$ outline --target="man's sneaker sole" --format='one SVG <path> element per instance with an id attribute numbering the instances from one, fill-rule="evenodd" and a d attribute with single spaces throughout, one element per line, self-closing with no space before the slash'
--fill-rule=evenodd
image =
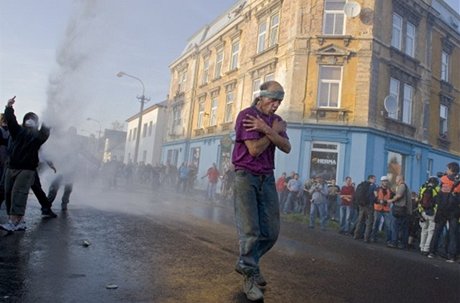
<path id="1" fill-rule="evenodd" d="M 253 301 L 257 301 L 262 300 L 264 296 L 262 291 L 256 284 L 254 280 L 254 276 L 250 277 L 245 276 L 243 284 L 243 290 L 248 300 Z"/>

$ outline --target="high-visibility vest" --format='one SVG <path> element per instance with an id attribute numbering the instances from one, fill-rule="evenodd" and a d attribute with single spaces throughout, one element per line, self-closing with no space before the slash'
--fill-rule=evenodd
<path id="1" fill-rule="evenodd" d="M 377 211 L 389 212 L 390 210 L 390 205 L 388 202 L 386 205 L 382 204 L 380 204 L 380 201 L 383 200 L 387 201 L 388 200 L 391 198 L 391 190 L 388 188 L 386 188 L 386 194 L 383 193 L 383 188 L 381 187 L 379 187 L 377 191 L 377 198 L 375 203 L 374 204 L 374 210 Z"/>
<path id="2" fill-rule="evenodd" d="M 442 186 L 441 188 L 441 192 L 446 193 L 450 193 L 455 182 L 453 180 L 449 179 L 447 175 L 443 175 L 445 176 L 441 177 L 441 182 Z M 455 193 L 460 193 L 460 185 L 459 183 L 453 191 Z"/>

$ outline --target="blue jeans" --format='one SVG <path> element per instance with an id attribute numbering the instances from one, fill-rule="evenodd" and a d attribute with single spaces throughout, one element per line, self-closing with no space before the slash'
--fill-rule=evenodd
<path id="1" fill-rule="evenodd" d="M 382 217 L 384 221 L 384 229 L 386 236 L 386 242 L 392 241 L 391 240 L 391 227 L 389 217 L 389 212 L 374 211 L 374 219 L 373 226 L 371 234 L 371 239 L 376 240 L 378 231 L 380 224 Z"/>
<path id="2" fill-rule="evenodd" d="M 352 210 L 352 206 L 340 205 L 339 212 L 340 212 L 339 215 L 340 227 L 339 231 L 342 232 L 348 233 L 350 230 L 350 218 Z"/>
<path id="3" fill-rule="evenodd" d="M 260 258 L 272 248 L 278 238 L 280 227 L 280 222 L 279 203 L 275 185 L 275 179 L 273 175 L 262 176 L 254 175 L 245 171 L 237 171 L 236 175 L 234 188 L 235 196 L 235 217 L 239 240 L 239 248 L 240 252 L 237 265 L 245 274 L 250 275 L 254 270 L 258 270 Z"/>
<path id="4" fill-rule="evenodd" d="M 283 212 L 286 213 L 292 213 L 292 212 L 297 210 L 298 198 L 298 192 L 289 191 L 286 201 L 284 205 Z"/>
<path id="5" fill-rule="evenodd" d="M 391 240 L 392 244 L 397 245 L 398 243 L 399 234 L 401 233 L 400 242 L 402 248 L 406 248 L 408 244 L 408 216 L 404 216 L 402 217 L 394 217 L 392 234 L 391 236 Z"/>
<path id="6" fill-rule="evenodd" d="M 315 223 L 316 211 L 320 212 L 319 213 L 320 225 L 321 229 L 325 229 L 326 228 L 327 214 L 327 204 L 325 203 L 313 203 L 311 204 L 310 213 L 310 221 L 309 225 L 311 228 L 315 226 Z"/>
<path id="7" fill-rule="evenodd" d="M 207 188 L 207 198 L 210 200 L 215 200 L 215 197 L 216 193 L 217 183 L 215 183 L 209 182 Z"/>

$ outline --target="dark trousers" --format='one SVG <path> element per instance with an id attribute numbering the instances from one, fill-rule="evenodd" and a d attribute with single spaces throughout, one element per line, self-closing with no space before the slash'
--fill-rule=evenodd
<path id="1" fill-rule="evenodd" d="M 447 237 L 448 237 L 447 253 L 447 257 L 451 258 L 455 258 L 456 254 L 457 246 L 457 234 L 456 236 L 458 225 L 458 218 L 454 217 L 439 216 L 436 221 L 435 229 L 432 240 L 430 244 L 430 253 L 436 253 L 440 239 L 442 236 L 443 230 L 447 222 L 449 222 L 449 229 Z"/>
<path id="2" fill-rule="evenodd" d="M 43 209 L 47 208 L 51 208 L 51 204 L 42 188 L 39 176 L 37 172 L 35 172 L 35 176 L 33 185 L 31 187 L 32 190 L 42 208 Z"/>

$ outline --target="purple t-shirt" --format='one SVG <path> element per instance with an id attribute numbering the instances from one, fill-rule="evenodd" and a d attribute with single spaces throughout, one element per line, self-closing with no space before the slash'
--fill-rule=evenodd
<path id="1" fill-rule="evenodd" d="M 266 115 L 261 112 L 254 106 L 252 106 L 241 111 L 238 115 L 235 125 L 235 131 L 236 135 L 235 144 L 232 155 L 232 162 L 235 166 L 235 170 L 245 170 L 257 175 L 269 175 L 273 174 L 274 164 L 274 158 L 276 146 L 272 143 L 258 157 L 254 157 L 250 155 L 249 151 L 244 142 L 246 140 L 257 140 L 265 136 L 265 134 L 257 131 L 247 131 L 243 124 L 243 120 L 247 114 L 260 117 L 271 127 L 275 120 L 282 120 L 282 118 L 276 114 L 272 115 Z M 281 136 L 288 138 L 286 132 L 282 132 Z"/>

